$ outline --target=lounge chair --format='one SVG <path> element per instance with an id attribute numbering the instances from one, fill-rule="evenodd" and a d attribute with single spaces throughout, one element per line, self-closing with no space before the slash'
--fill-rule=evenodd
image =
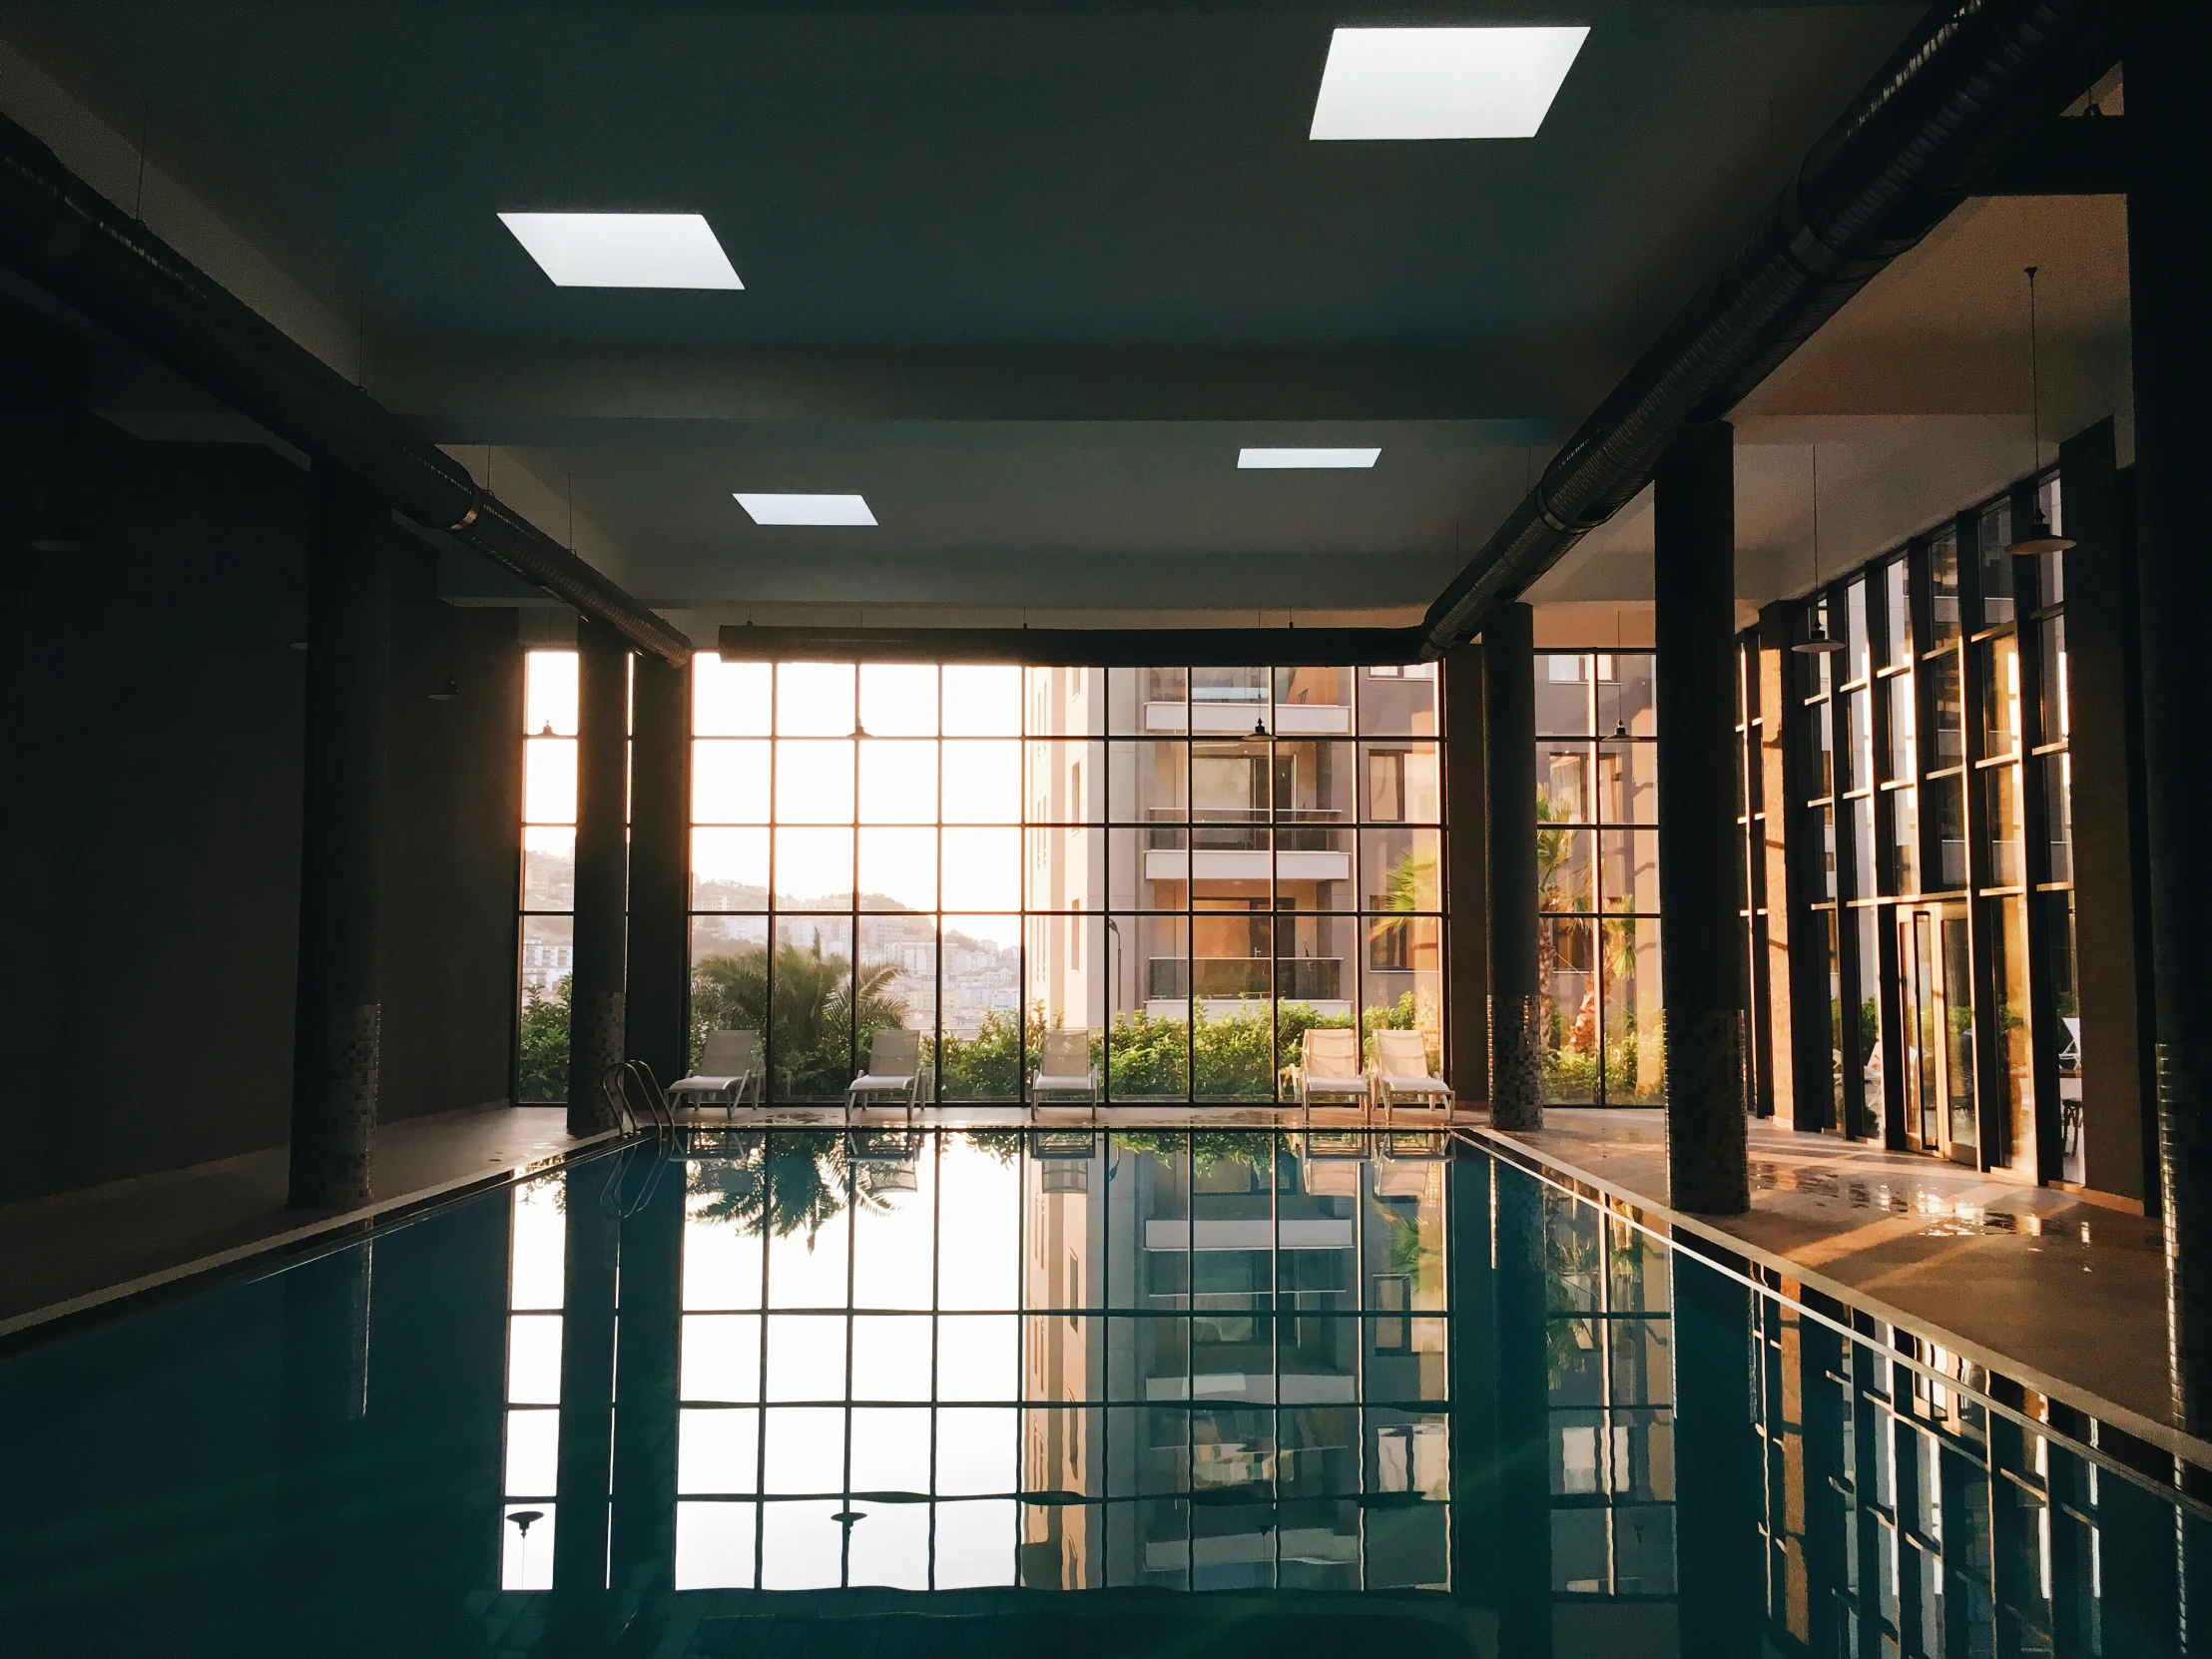
<path id="1" fill-rule="evenodd" d="M 1356 1098 L 1364 1112 L 1373 1104 L 1370 1085 L 1359 1064 L 1357 1033 L 1350 1027 L 1311 1027 L 1302 1034 L 1300 1061 L 1295 1069 L 1298 1096 L 1301 1108 L 1309 1114 L 1316 1099 Z"/>
<path id="2" fill-rule="evenodd" d="M 866 1070 L 849 1084 L 845 1096 L 846 1111 L 865 1103 L 864 1097 L 891 1096 L 910 1113 L 917 1109 L 920 1077 L 919 1032 L 899 1027 L 884 1027 L 873 1032 Z"/>
<path id="3" fill-rule="evenodd" d="M 710 1030 L 706 1035 L 699 1073 L 672 1082 L 667 1091 L 673 1105 L 710 1104 L 719 1096 L 728 1117 L 750 1088 L 757 1107 L 761 1102 L 765 1079 L 758 1062 L 758 1032 L 749 1030 Z"/>
<path id="4" fill-rule="evenodd" d="M 1031 1106 L 1043 1105 L 1045 1094 L 1079 1094 L 1086 1097 L 1084 1103 L 1095 1113 L 1099 1097 L 1098 1076 L 1090 1061 L 1089 1030 L 1082 1028 L 1066 1028 L 1044 1031 L 1039 1047 L 1037 1069 L 1031 1081 Z"/>
<path id="5" fill-rule="evenodd" d="M 1375 1032 L 1373 1077 L 1376 1101 L 1384 1109 L 1386 1122 L 1389 1113 L 1401 1103 L 1420 1102 L 1449 1114 L 1452 1100 L 1451 1086 L 1429 1072 L 1425 1038 L 1416 1030 L 1382 1029 Z"/>

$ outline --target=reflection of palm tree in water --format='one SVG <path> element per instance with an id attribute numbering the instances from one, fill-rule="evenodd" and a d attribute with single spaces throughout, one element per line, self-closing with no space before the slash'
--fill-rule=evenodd
<path id="1" fill-rule="evenodd" d="M 692 1213 L 699 1219 L 726 1222 L 756 1236 L 783 1238 L 805 1230 L 810 1251 L 820 1230 L 844 1210 L 848 1191 L 854 1208 L 878 1212 L 889 1209 L 889 1192 L 906 1190 L 902 1180 L 910 1164 L 851 1158 L 844 1136 L 835 1132 L 781 1132 L 772 1137 L 760 1160 L 700 1160 L 690 1168 L 689 1192 L 709 1199 Z"/>

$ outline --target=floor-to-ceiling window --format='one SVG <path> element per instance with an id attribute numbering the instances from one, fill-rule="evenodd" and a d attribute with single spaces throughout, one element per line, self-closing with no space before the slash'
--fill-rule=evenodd
<path id="1" fill-rule="evenodd" d="M 1540 1033 L 1545 1100 L 1561 1104 L 1647 1104 L 1663 1098 L 1663 1027 L 1660 995 L 1655 705 L 1651 654 L 1543 651 L 1535 659 Z"/>
<path id="2" fill-rule="evenodd" d="M 772 1099 L 835 1100 L 885 1027 L 921 1034 L 928 1098 L 949 1103 L 1023 1098 L 1047 1030 L 1081 1030 L 1101 1097 L 1123 1100 L 1277 1100 L 1305 1029 L 1330 1025 L 1420 1030 L 1436 1068 L 1442 1061 L 1442 752 L 1435 668 L 1081 668 L 742 662 L 702 656 L 695 666 L 692 943 L 694 1028 L 757 1029 L 768 1044 Z"/>
<path id="3" fill-rule="evenodd" d="M 504 1494 L 500 1582 L 505 1589 L 548 1589 L 552 1586 L 564 1292 L 565 1216 L 562 1177 L 556 1174 L 516 1186 L 510 1195 L 506 1398 L 502 1490 Z"/>
<path id="4" fill-rule="evenodd" d="M 573 953 L 574 868 L 577 799 L 578 657 L 574 650 L 534 650 L 526 653 L 523 746 L 524 777 L 520 908 L 519 1006 L 515 1099 L 520 1102 L 558 1102 L 566 1099 L 570 988 Z"/>

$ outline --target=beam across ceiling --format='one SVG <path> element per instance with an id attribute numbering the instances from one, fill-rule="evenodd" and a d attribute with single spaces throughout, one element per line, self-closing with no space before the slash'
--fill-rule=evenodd
<path id="1" fill-rule="evenodd" d="M 1404 665 L 1418 660 L 1423 637 L 1420 628 L 1098 629 L 959 628 L 891 629 L 732 625 L 721 628 L 717 647 L 724 660 L 808 660 L 918 663 L 986 663 L 1030 666 L 1143 667 L 1184 664 L 1266 667 L 1356 667 Z"/>

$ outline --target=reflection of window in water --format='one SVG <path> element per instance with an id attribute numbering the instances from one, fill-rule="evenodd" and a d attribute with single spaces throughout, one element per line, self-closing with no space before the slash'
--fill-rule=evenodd
<path id="1" fill-rule="evenodd" d="M 1443 1586 L 1447 1585 L 1443 1136 L 1324 1137 L 1315 1145 L 1269 1133 L 1006 1131 L 859 1138 L 793 1130 L 733 1138 L 731 1157 L 692 1160 L 684 1241 L 677 1570 L 679 1588 L 1003 1584 L 1180 1588 Z M 1362 1492 L 1393 1501 L 1387 1520 L 1363 1524 Z M 1289 1525 L 1278 1504 L 1308 1501 Z"/>

